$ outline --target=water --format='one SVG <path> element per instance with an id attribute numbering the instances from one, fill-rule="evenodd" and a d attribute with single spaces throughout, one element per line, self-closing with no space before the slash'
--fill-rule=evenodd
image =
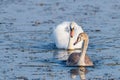
<path id="1" fill-rule="evenodd" d="M 0 55 L 1 53 L 0 60 L 0 80 L 74 80 L 71 78 L 75 78 L 75 80 L 81 80 L 80 74 L 81 76 L 81 74 L 85 75 L 86 79 L 87 80 L 120 80 L 120 75 L 119 77 L 120 69 L 120 56 L 119 58 L 120 51 L 119 53 L 120 45 L 120 33 L 120 23 L 119 25 L 120 19 L 120 1 L 118 0 L 104 0 L 100 1 L 92 0 L 68 0 L 70 1 L 64 0 L 51 0 L 53 1 L 45 0 L 0 0 Z M 67 51 L 63 50 L 60 50 L 56 49 L 55 45 L 52 39 L 52 32 L 54 28 L 57 24 L 61 23 L 63 21 L 74 21 L 80 25 L 81 25 L 85 32 L 87 32 L 90 38 L 89 46 L 88 49 L 87 53 L 91 59 L 94 63 L 94 67 L 85 67 L 83 71 L 82 69 L 78 67 L 70 67 L 66 66 L 65 61 L 66 58 L 67 60 L 68 55 Z"/>

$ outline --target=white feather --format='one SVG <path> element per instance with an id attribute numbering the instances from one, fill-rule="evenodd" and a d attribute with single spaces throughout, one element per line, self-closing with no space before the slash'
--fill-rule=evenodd
<path id="1" fill-rule="evenodd" d="M 53 34 L 54 36 L 54 40 L 57 48 L 62 48 L 67 49 L 69 40 L 69 35 L 70 37 L 69 32 L 70 34 L 70 28 L 69 27 L 71 22 L 63 22 L 57 26 L 54 30 Z M 74 30 L 75 28 L 74 42 L 75 42 L 80 32 L 81 34 L 83 31 L 81 27 L 82 26 L 78 26 L 75 22 L 75 26 Z M 82 42 L 80 42 L 74 46 L 72 47 L 77 48 L 81 48 L 82 44 Z"/>

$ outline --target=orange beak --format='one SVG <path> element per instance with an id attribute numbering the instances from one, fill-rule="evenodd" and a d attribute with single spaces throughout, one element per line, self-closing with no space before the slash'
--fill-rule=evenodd
<path id="1" fill-rule="evenodd" d="M 71 39 L 74 35 L 74 29 L 71 29 L 70 34 Z"/>

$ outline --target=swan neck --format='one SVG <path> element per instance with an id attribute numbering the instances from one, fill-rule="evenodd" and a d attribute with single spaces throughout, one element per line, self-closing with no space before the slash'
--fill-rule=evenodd
<path id="1" fill-rule="evenodd" d="M 73 44 L 74 42 L 74 38 L 72 37 L 69 38 L 68 46 L 68 50 L 74 50 Z"/>
<path id="2" fill-rule="evenodd" d="M 83 42 L 83 46 L 82 53 L 80 59 L 80 60 L 84 60 L 85 58 L 86 53 L 88 45 L 88 39 L 85 39 Z"/>
<path id="3" fill-rule="evenodd" d="M 82 50 L 82 54 L 85 55 L 86 53 L 86 52 L 88 45 L 88 40 L 84 40 L 83 49 Z"/>

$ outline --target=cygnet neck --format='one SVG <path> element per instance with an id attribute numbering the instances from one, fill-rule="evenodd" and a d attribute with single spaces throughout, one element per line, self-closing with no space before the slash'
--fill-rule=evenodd
<path id="1" fill-rule="evenodd" d="M 79 62 L 78 64 L 82 64 L 85 65 L 85 57 L 88 46 L 89 41 L 88 36 L 87 38 L 83 40 L 83 47 L 82 51 Z"/>

